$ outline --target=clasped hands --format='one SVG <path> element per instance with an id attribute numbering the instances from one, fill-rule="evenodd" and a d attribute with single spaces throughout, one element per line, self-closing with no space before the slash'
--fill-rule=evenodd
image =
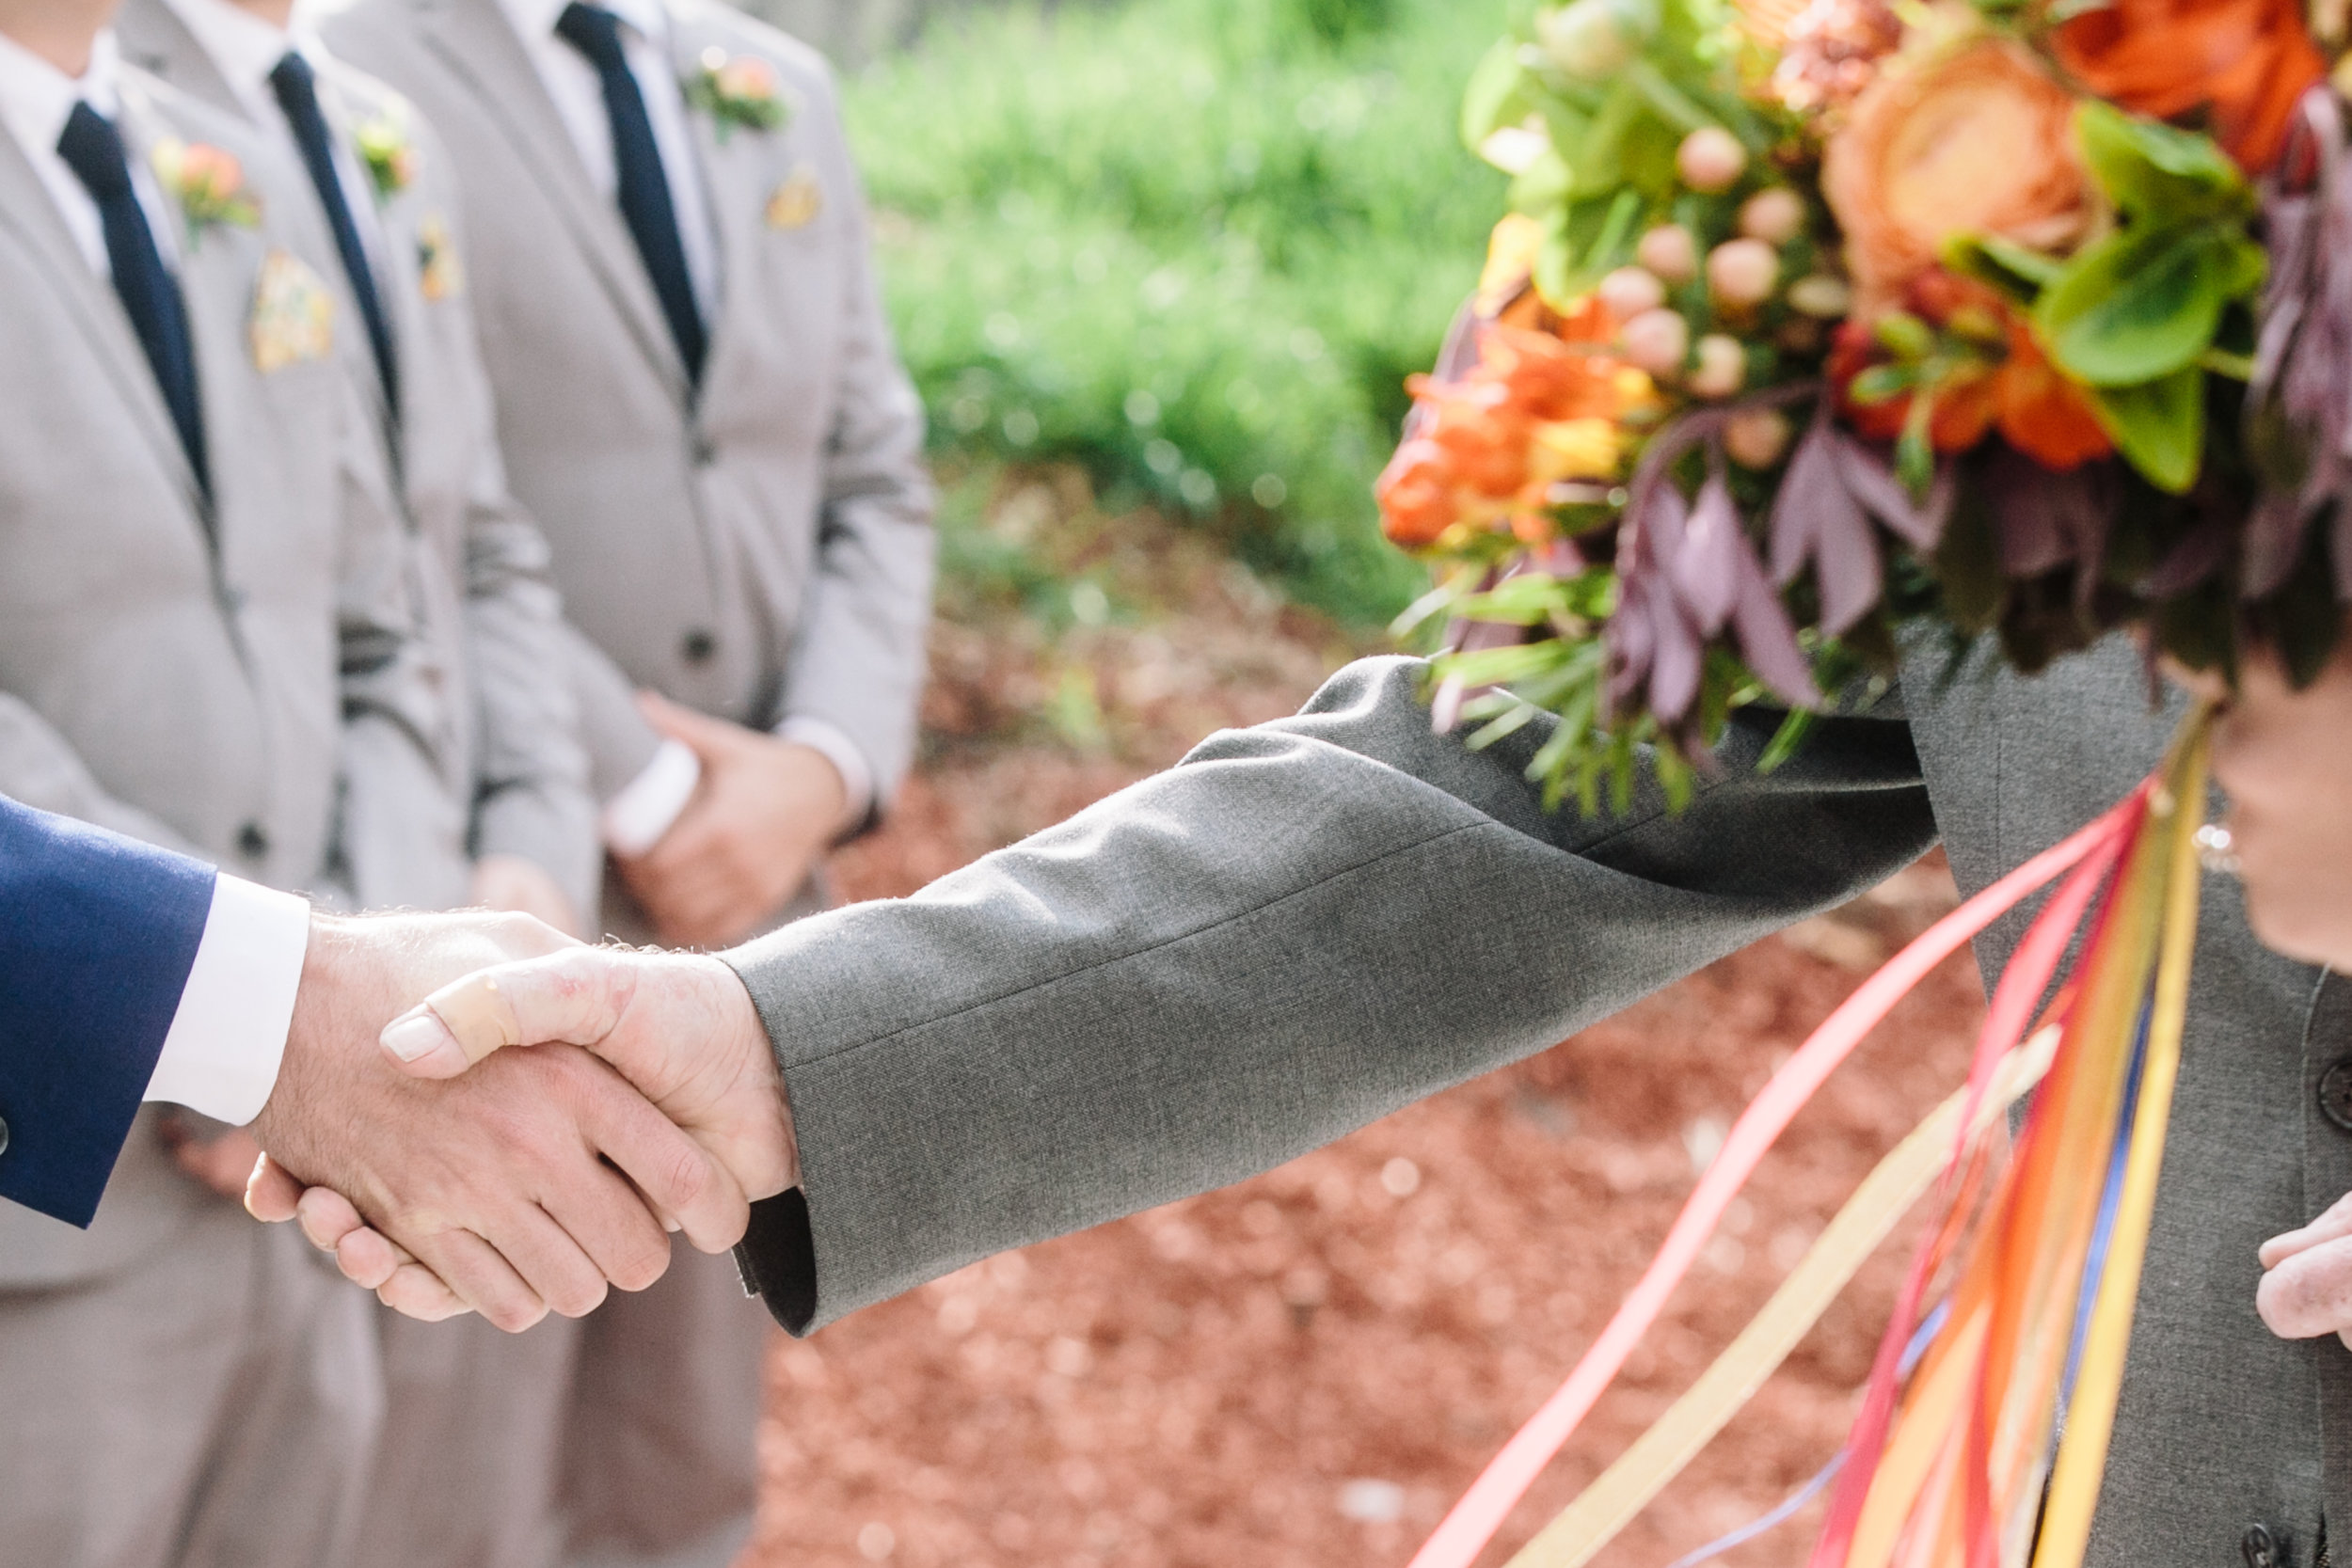
<path id="1" fill-rule="evenodd" d="M 798 1180 L 789 1118 L 769 1038 L 738 975 L 715 958 L 585 946 L 522 914 L 316 917 L 279 1077 L 252 1131 L 265 1153 L 247 1188 L 246 1206 L 262 1220 L 300 1219 L 311 1241 L 335 1251 L 344 1272 L 405 1313 L 432 1320 L 471 1309 L 509 1332 L 528 1327 L 549 1311 L 579 1317 L 600 1304 L 609 1286 L 643 1290 L 665 1271 L 672 1230 L 706 1252 L 723 1251 L 743 1236 L 751 1204 Z"/>

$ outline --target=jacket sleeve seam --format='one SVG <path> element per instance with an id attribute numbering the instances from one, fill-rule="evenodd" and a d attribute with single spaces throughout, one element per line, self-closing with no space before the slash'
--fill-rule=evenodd
<path id="1" fill-rule="evenodd" d="M 1460 834 L 1492 830 L 1513 832 L 1502 824 L 1491 820 L 1458 825 L 1343 866 L 1277 896 L 1143 946 L 1084 964 L 1015 989 L 964 1005 L 948 1013 L 843 1045 L 787 1066 L 787 1071 L 819 1065 L 839 1056 L 882 1045 L 916 1031 L 932 1028 L 1047 988 L 1139 958 L 1211 933 L 1241 920 L 1249 918 L 1398 857 L 1418 852 Z"/>

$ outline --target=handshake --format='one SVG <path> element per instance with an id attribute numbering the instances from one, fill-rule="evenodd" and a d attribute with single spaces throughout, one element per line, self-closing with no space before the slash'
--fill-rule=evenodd
<path id="1" fill-rule="evenodd" d="M 738 974 L 717 958 L 580 945 L 526 915 L 315 916 L 281 1068 L 253 1131 L 264 1152 L 248 1183 L 246 1205 L 261 1220 L 294 1220 L 356 1280 L 407 1315 L 436 1320 L 471 1309 L 509 1332 L 530 1327 L 548 1311 L 578 1317 L 600 1304 L 610 1284 L 639 1291 L 665 1272 L 672 1230 L 710 1253 L 726 1249 L 745 1234 L 751 1204 L 798 1182 L 790 1119 L 769 1037 Z"/>

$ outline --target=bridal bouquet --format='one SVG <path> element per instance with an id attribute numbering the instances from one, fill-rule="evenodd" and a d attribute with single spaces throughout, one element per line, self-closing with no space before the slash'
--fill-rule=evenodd
<path id="1" fill-rule="evenodd" d="M 1767 763 L 1794 744 L 1825 693 L 1892 670 L 1904 624 L 1925 622 L 1960 648 L 1987 633 L 2027 672 L 2128 622 L 2190 668 L 2230 670 L 2244 639 L 2265 638 L 2306 678 L 2327 657 L 2352 576 L 2352 181 L 2330 70 L 2348 18 L 2341 0 L 2307 20 L 2293 0 L 1576 0 L 1545 9 L 1486 57 L 1467 94 L 1465 136 L 1515 181 L 1481 281 L 1378 486 L 1387 534 L 1438 564 L 1440 582 L 1406 620 L 1448 626 L 1437 695 L 1441 723 L 1470 721 L 1485 744 L 1547 711 L 1563 720 L 1534 766 L 1552 800 L 1625 792 L 1644 753 L 1677 794 L 1732 707 L 1770 697 L 1792 712 Z"/>
<path id="2" fill-rule="evenodd" d="M 1550 801 L 1626 800 L 1644 756 L 1676 800 L 1736 706 L 1773 699 L 1791 714 L 1761 763 L 1786 755 L 1827 694 L 1893 673 L 1899 641 L 1940 636 L 1956 657 L 1985 638 L 2025 672 L 2131 624 L 2153 652 L 2227 675 L 2257 642 L 2307 682 L 2330 657 L 2352 586 L 2352 177 L 2336 80 L 2352 1 L 2091 0 L 1577 0 L 1541 8 L 1479 68 L 1463 116 L 1470 143 L 1515 179 L 1484 273 L 1378 485 L 1387 533 L 1440 568 L 1407 625 L 1444 624 L 1437 720 L 1485 745 L 1549 712 L 1561 720 L 1530 765 Z M 2051 890 L 1995 987 L 1969 1082 L 1883 1162 L 1723 1357 L 1513 1560 L 1514 1568 L 1580 1568 L 1665 1486 L 1787 1354 L 1902 1212 L 1933 1191 L 1942 1213 L 1916 1250 L 1848 1441 L 1804 1493 L 1684 1562 L 1730 1549 L 1834 1484 L 1812 1568 L 2079 1568 L 2101 1489 L 2183 1040 L 2198 919 L 2209 708 L 2197 705 L 2164 767 L 2110 813 L 1973 897 L 1870 979 L 1787 1062 L 1743 1115 L 1641 1281 L 1569 1375 L 1445 1518 L 1413 1568 L 1468 1568 L 1615 1375 L 1782 1127 L 1901 993 L 2004 912 Z"/>

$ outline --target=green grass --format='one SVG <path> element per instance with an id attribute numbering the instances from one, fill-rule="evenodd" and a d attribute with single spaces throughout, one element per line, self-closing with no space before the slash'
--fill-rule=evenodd
<path id="1" fill-rule="evenodd" d="M 917 45 L 847 84 L 846 113 L 878 214 L 878 249 L 902 350 L 930 407 L 936 447 L 981 462 L 1072 459 L 1086 465 L 1112 508 L 1144 500 L 1223 532 L 1239 557 L 1305 601 L 1359 625 L 1391 614 L 1422 582 L 1421 571 L 1380 543 L 1369 486 L 1392 442 L 1406 373 L 1428 365 L 1453 310 L 1472 284 L 1502 182 L 1461 149 L 1454 131 L 1462 82 L 1501 24 L 1500 7 L 1474 0 L 1131 0 L 1119 7 L 974 12 L 934 26 Z"/>

